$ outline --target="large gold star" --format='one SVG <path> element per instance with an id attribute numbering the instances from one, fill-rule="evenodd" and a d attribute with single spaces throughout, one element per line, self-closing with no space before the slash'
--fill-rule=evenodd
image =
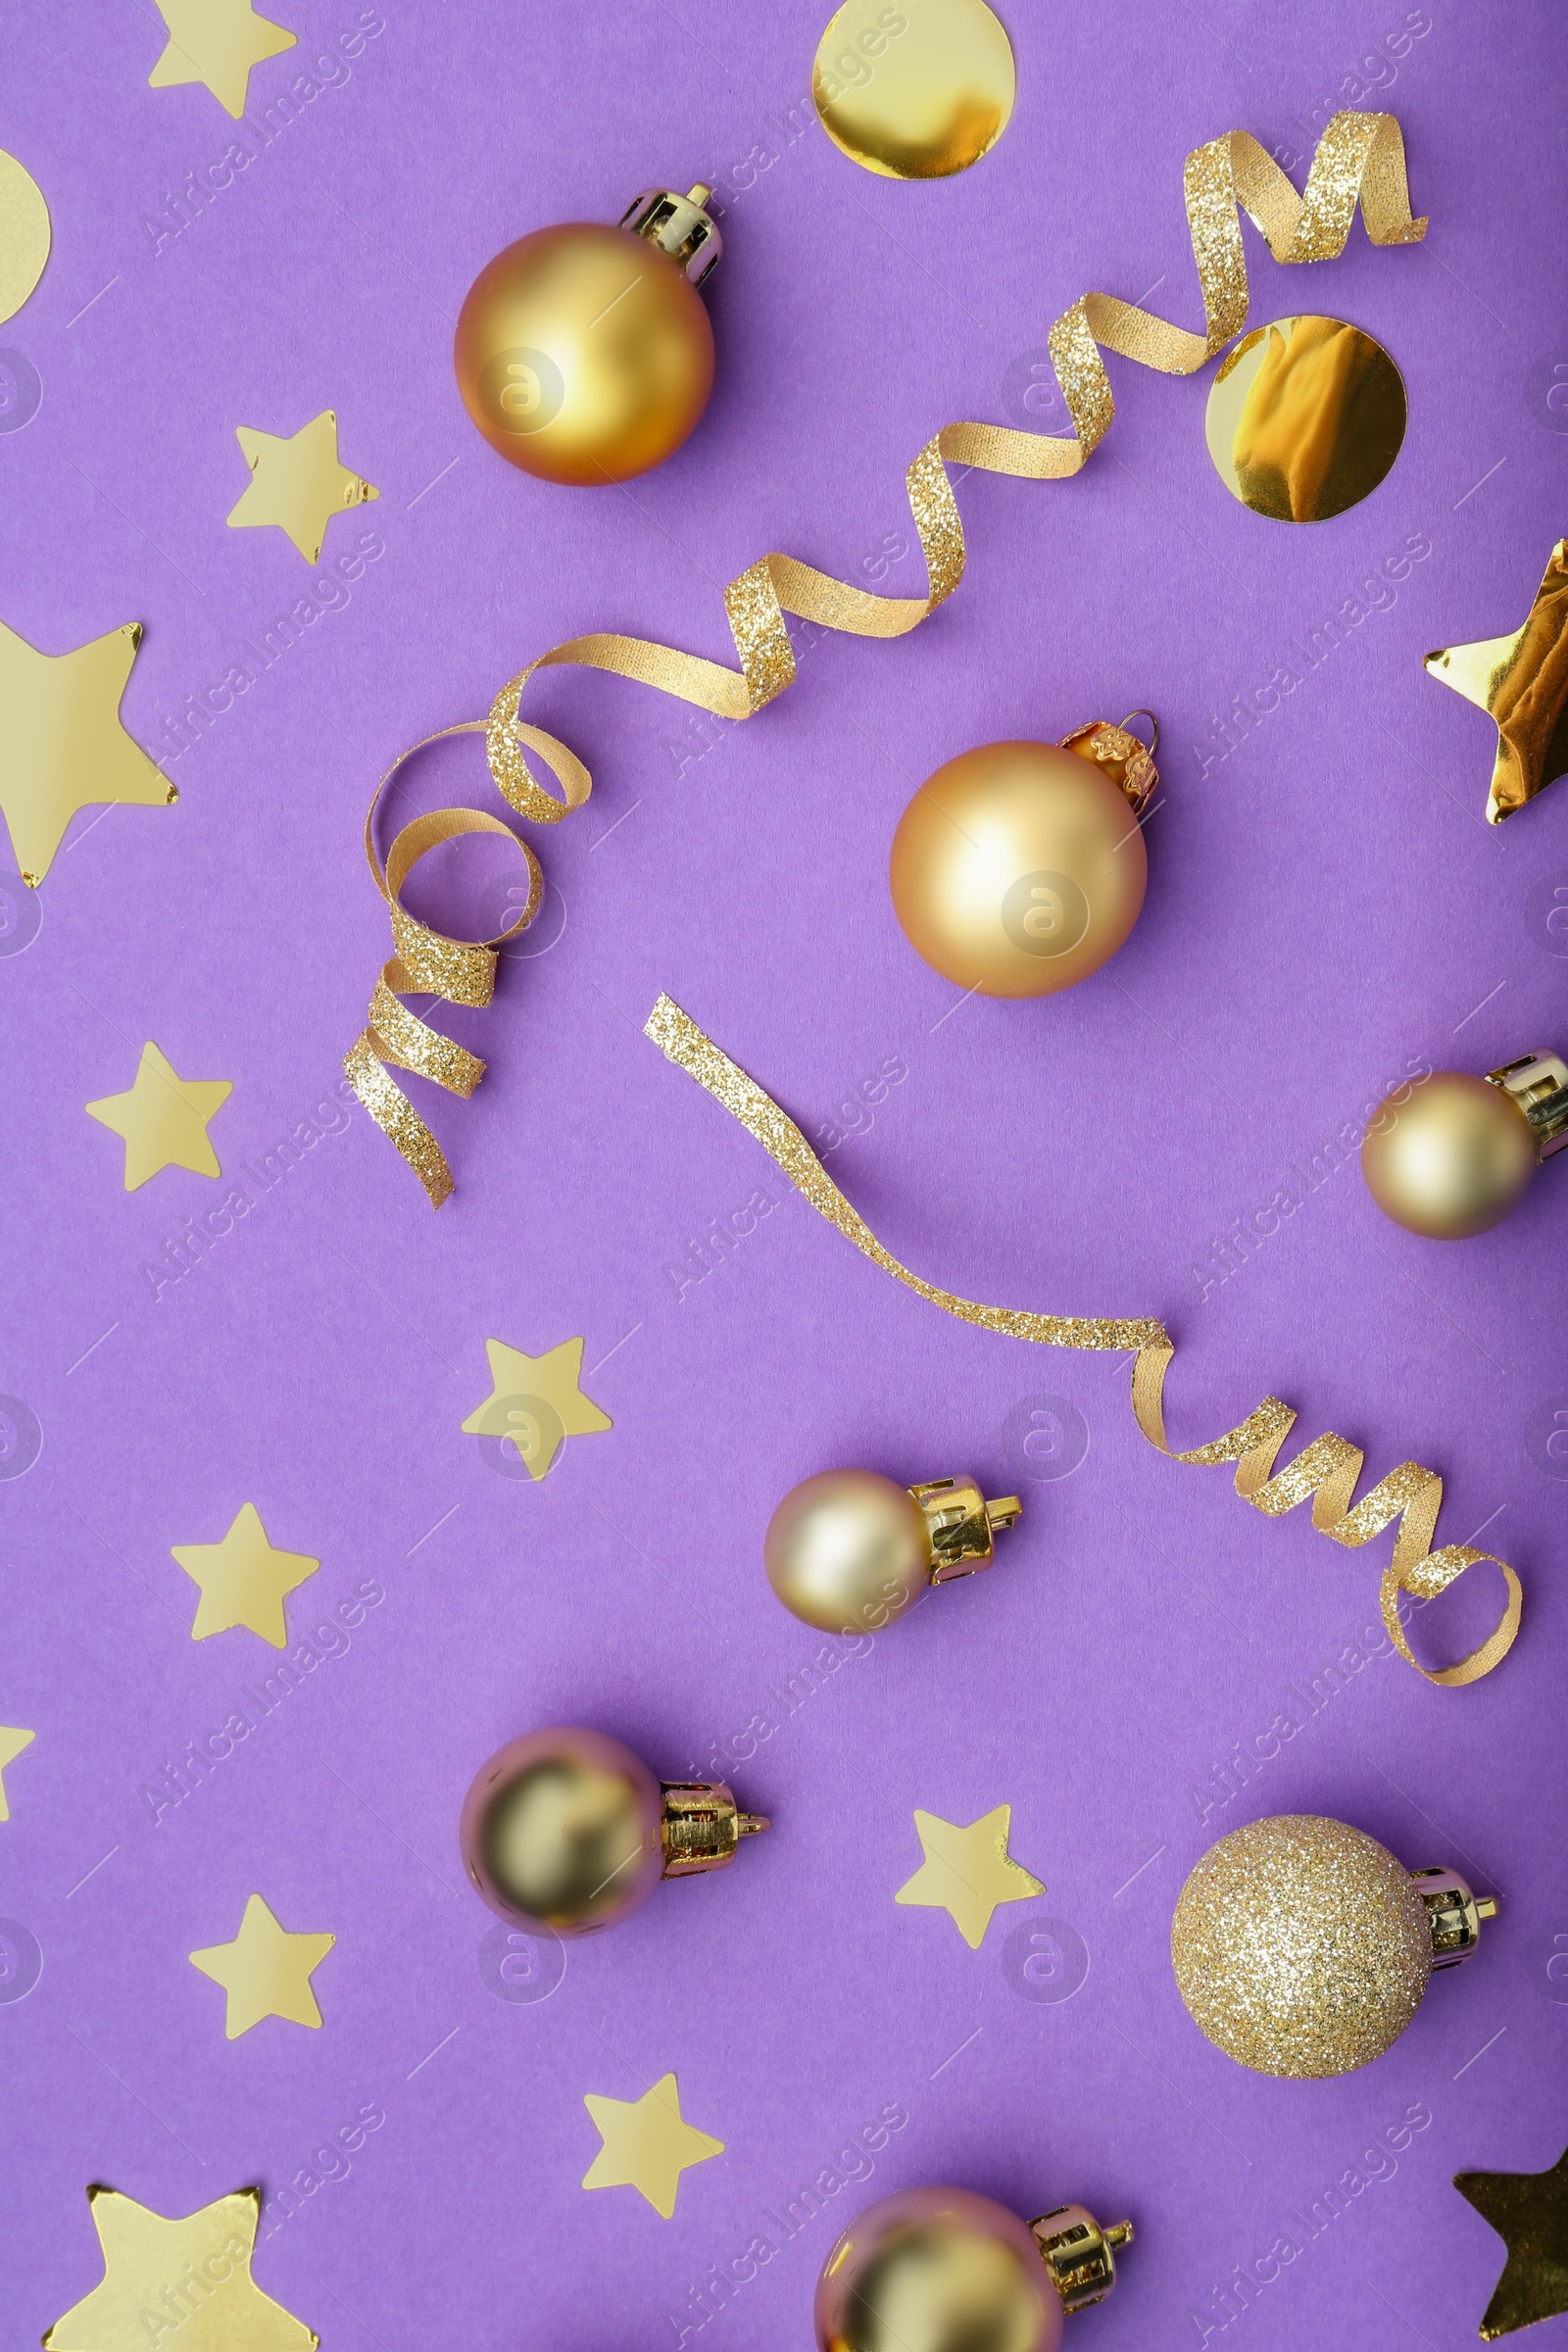
<path id="1" fill-rule="evenodd" d="M 536 1359 L 492 1338 L 486 1344 L 493 1393 L 463 1421 L 462 1432 L 510 1442 L 535 1481 L 545 1477 L 564 1437 L 612 1429 L 612 1420 L 579 1389 L 584 1341 L 580 1336 L 563 1343 Z"/>
<path id="2" fill-rule="evenodd" d="M 979 1948 L 996 1907 L 1042 1893 L 1045 1886 L 1007 1855 L 1010 1805 L 1003 1804 L 965 1828 L 919 1809 L 912 1814 L 925 1858 L 920 1868 L 895 1894 L 897 1903 L 947 1909 L 971 1948 Z"/>
<path id="3" fill-rule="evenodd" d="M 35 1736 L 32 1731 L 0 1726 L 0 1824 L 10 1819 L 9 1805 L 3 1780 L 4 1769 L 20 1755 L 32 1741 Z"/>
<path id="4" fill-rule="evenodd" d="M 232 1090 L 231 1082 L 182 1080 L 154 1042 L 145 1044 L 132 1088 L 86 1103 L 87 1114 L 122 1137 L 125 1145 L 123 1189 L 135 1190 L 167 1166 L 175 1165 L 216 1179 L 221 1170 L 206 1128 Z"/>
<path id="5" fill-rule="evenodd" d="M 1470 2172 L 1454 2176 L 1454 2185 L 1503 2239 L 1507 2250 L 1505 2266 L 1480 2325 L 1481 2337 L 1489 2340 L 1568 2311 L 1568 2154 L 1567 2150 L 1554 2166 L 1540 2174 Z"/>
<path id="6" fill-rule="evenodd" d="M 633 2103 L 590 2093 L 583 2100 L 604 2143 L 581 2182 L 585 2189 L 631 2184 L 666 2220 L 672 2218 L 682 2171 L 723 2152 L 724 2143 L 687 2124 L 681 2116 L 676 2075 L 668 2073 Z"/>
<path id="7" fill-rule="evenodd" d="M 273 2016 L 316 2029 L 323 2022 L 309 1980 L 337 1940 L 333 1934 L 286 1933 L 260 1894 L 250 1894 L 238 1934 L 231 1942 L 192 1951 L 188 1958 L 198 1970 L 224 1987 L 227 1994 L 225 2033 L 227 2039 L 237 2038 L 267 2017 Z"/>
<path id="8" fill-rule="evenodd" d="M 166 807 L 177 800 L 176 790 L 122 727 L 118 710 L 142 634 L 140 622 L 130 622 L 68 654 L 49 658 L 0 622 L 0 801 L 21 878 L 36 888 L 48 871 L 70 821 L 81 808 L 101 802 Z"/>
<path id="9" fill-rule="evenodd" d="M 378 489 L 338 462 L 336 413 L 327 409 L 290 437 L 278 437 L 240 425 L 235 434 L 252 473 L 252 481 L 226 519 L 230 528 L 280 526 L 307 562 L 314 564 L 318 559 L 329 519 L 346 509 L 378 498 Z"/>
<path id="10" fill-rule="evenodd" d="M 86 2192 L 105 2262 L 103 2281 L 53 2325 L 42 2340 L 46 2352 L 147 2352 L 150 2345 L 176 2352 L 315 2352 L 320 2338 L 256 2285 L 249 2269 L 263 2195 L 256 2186 L 233 2192 L 181 2219 L 166 2218 L 114 2189 L 94 2184 Z"/>
<path id="11" fill-rule="evenodd" d="M 199 1641 L 241 1625 L 278 1648 L 288 1645 L 284 1597 L 318 1570 L 317 1558 L 271 1547 L 255 1505 L 245 1502 L 220 1543 L 184 1544 L 172 1547 L 172 1555 L 199 1587 L 201 1595 L 192 1628 L 192 1640 Z"/>
<path id="12" fill-rule="evenodd" d="M 1568 542 L 1558 540 L 1523 625 L 1510 635 L 1441 650 L 1425 656 L 1426 670 L 1491 714 L 1496 724 L 1498 742 L 1487 807 L 1488 821 L 1498 823 L 1568 770 Z"/>
<path id="13" fill-rule="evenodd" d="M 171 38 L 148 78 L 154 88 L 203 83 L 234 119 L 242 118 L 247 101 L 248 79 L 252 68 L 295 45 L 297 35 L 256 13 L 249 0 L 156 0 Z"/>

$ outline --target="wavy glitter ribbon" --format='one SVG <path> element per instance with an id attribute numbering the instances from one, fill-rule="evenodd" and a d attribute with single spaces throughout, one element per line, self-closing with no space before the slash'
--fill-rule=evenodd
<path id="1" fill-rule="evenodd" d="M 891 1254 L 834 1184 L 795 1122 L 666 996 L 660 996 L 644 1031 L 671 1062 L 694 1078 L 754 1136 L 811 1205 L 880 1269 L 949 1315 L 1018 1340 L 1081 1350 L 1135 1351 L 1131 1389 L 1133 1411 L 1144 1436 L 1171 1460 L 1187 1465 L 1236 1464 L 1235 1491 L 1268 1516 L 1279 1516 L 1311 1497 L 1313 1528 L 1348 1548 L 1359 1548 L 1397 1521 L 1393 1557 L 1381 1580 L 1379 1607 L 1397 1652 L 1432 1683 L 1458 1688 L 1490 1673 L 1507 1653 L 1520 1628 L 1523 1591 L 1515 1571 L 1495 1555 L 1462 1544 L 1431 1549 L 1444 1490 L 1440 1477 L 1412 1460 L 1399 1464 L 1355 1504 L 1353 1498 L 1364 1461 L 1363 1450 L 1331 1432 L 1317 1439 L 1276 1473 L 1276 1457 L 1298 1415 L 1278 1397 L 1266 1396 L 1244 1422 L 1206 1446 L 1175 1451 L 1166 1441 L 1162 1390 L 1175 1346 L 1160 1321 L 1072 1317 L 980 1304 L 926 1282 Z M 1423 1666 L 1410 1649 L 1396 1605 L 1402 1591 L 1424 1601 L 1444 1592 L 1469 1567 L 1484 1560 L 1499 1566 L 1508 1592 L 1502 1616 L 1486 1642 L 1454 1665 L 1434 1670 Z"/>
<path id="2" fill-rule="evenodd" d="M 1250 296 L 1240 216 L 1246 210 L 1282 265 L 1332 259 L 1342 254 L 1359 202 L 1369 240 L 1379 246 L 1418 242 L 1429 224 L 1411 216 L 1401 132 L 1394 116 L 1344 111 L 1332 119 L 1315 151 L 1302 194 L 1250 133 L 1235 130 L 1191 152 L 1184 163 L 1184 199 L 1206 320 L 1201 336 L 1112 296 L 1087 292 L 1050 329 L 1049 353 L 1074 429 L 1069 439 L 966 421 L 944 426 L 906 470 L 906 488 L 929 581 L 924 598 L 878 597 L 784 554 L 767 554 L 728 584 L 723 601 L 740 666 L 737 670 L 651 641 L 605 633 L 578 636 L 535 659 L 500 690 L 484 725 L 488 762 L 497 788 L 519 816 L 543 823 L 559 821 L 589 799 L 591 773 L 564 743 L 519 718 L 520 697 L 536 670 L 559 665 L 588 666 L 658 689 L 730 721 L 760 711 L 792 682 L 797 669 L 784 615 L 882 641 L 910 633 L 947 599 L 963 579 L 966 550 L 962 524 L 947 472 L 950 464 L 1029 480 L 1066 479 L 1080 469 L 1113 421 L 1114 402 L 1102 348 L 1166 374 L 1193 374 L 1247 325 Z M 384 992 L 431 986 L 427 978 L 388 982 L 384 973 L 368 1026 L 344 1064 L 362 1102 L 416 1171 L 436 1207 L 453 1190 L 450 1168 L 434 1138 L 383 1064 L 415 1069 L 466 1096 L 483 1070 L 442 1054 L 440 1034 L 406 1013 L 394 1023 Z M 393 912 L 394 941 L 406 970 L 444 971 L 470 989 L 485 978 L 469 957 L 476 947 L 416 925 L 414 968 L 399 937 L 396 887 L 389 889 L 368 840 L 371 870 Z M 557 778 L 560 796 L 538 783 L 523 755 L 532 751 Z M 407 1052 L 380 1052 L 376 1040 L 400 1039 Z M 454 1003 L 489 1003 L 486 992 L 447 998 Z M 456 832 L 471 811 L 447 810 Z"/>

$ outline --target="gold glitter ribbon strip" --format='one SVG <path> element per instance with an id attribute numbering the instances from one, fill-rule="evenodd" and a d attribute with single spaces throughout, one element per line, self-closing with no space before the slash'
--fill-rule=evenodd
<path id="1" fill-rule="evenodd" d="M 1420 241 L 1428 220 L 1411 217 L 1400 127 L 1392 115 L 1343 112 L 1333 117 L 1314 154 L 1302 194 L 1250 133 L 1235 130 L 1191 152 L 1184 166 L 1184 197 L 1205 317 L 1203 334 L 1184 329 L 1114 296 L 1088 292 L 1053 324 L 1048 344 L 1074 431 L 1061 439 L 973 421 L 949 424 L 924 446 L 906 470 L 906 488 L 929 581 L 924 597 L 879 597 L 784 554 L 767 554 L 728 584 L 723 601 L 740 666 L 736 669 L 650 641 L 605 633 L 585 634 L 546 652 L 509 680 L 495 699 L 485 727 L 487 759 L 499 792 L 522 817 L 556 823 L 585 803 L 593 786 L 589 770 L 564 741 L 519 718 L 520 696 L 537 670 L 583 665 L 655 688 L 724 719 L 741 720 L 763 709 L 793 681 L 797 667 L 784 615 L 874 640 L 902 638 L 925 620 L 959 585 L 967 561 L 963 528 L 947 470 L 950 465 L 1032 480 L 1065 479 L 1079 470 L 1110 426 L 1115 407 L 1102 348 L 1166 374 L 1192 374 L 1247 325 L 1250 299 L 1240 213 L 1248 212 L 1280 264 L 1335 259 L 1344 251 L 1358 202 L 1369 238 L 1377 246 Z M 438 1203 L 451 1190 L 450 1170 L 434 1139 L 391 1080 L 372 1081 L 372 1033 L 392 1034 L 374 1019 L 349 1060 L 363 1099 Z M 525 753 L 554 772 L 559 793 L 537 780 Z"/>
<path id="2" fill-rule="evenodd" d="M 1494 1670 L 1513 1644 L 1522 1615 L 1522 1587 L 1513 1569 L 1495 1555 L 1461 1544 L 1431 1549 L 1444 1490 L 1440 1477 L 1412 1460 L 1398 1465 L 1360 1499 L 1352 1501 L 1364 1461 L 1363 1451 L 1331 1432 L 1312 1442 L 1280 1471 L 1275 1459 L 1298 1415 L 1281 1399 L 1268 1396 L 1243 1423 L 1205 1446 L 1177 1451 L 1166 1442 L 1162 1390 L 1175 1346 L 1160 1321 L 1065 1317 L 977 1303 L 922 1280 L 888 1251 L 831 1180 L 796 1123 L 667 997 L 660 997 L 644 1030 L 670 1061 L 693 1077 L 756 1138 L 810 1204 L 884 1272 L 950 1315 L 1015 1339 L 1083 1350 L 1136 1350 L 1131 1383 L 1133 1411 L 1144 1436 L 1172 1461 L 1192 1465 L 1236 1464 L 1236 1492 L 1268 1516 L 1279 1516 L 1310 1498 L 1313 1528 L 1348 1548 L 1359 1548 L 1397 1521 L 1393 1557 L 1381 1580 L 1380 1604 L 1385 1625 L 1399 1654 L 1431 1682 L 1452 1688 L 1472 1683 Z M 1505 1610 L 1483 1644 L 1451 1666 L 1428 1670 L 1413 1654 L 1397 1610 L 1400 1592 L 1431 1600 L 1481 1560 L 1498 1565 L 1506 1584 Z"/>

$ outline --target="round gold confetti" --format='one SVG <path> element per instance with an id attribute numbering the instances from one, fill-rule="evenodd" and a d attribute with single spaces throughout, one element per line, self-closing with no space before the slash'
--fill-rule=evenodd
<path id="1" fill-rule="evenodd" d="M 1219 2048 L 1255 2072 L 1299 2079 L 1340 2075 L 1365 2064 L 1391 2046 L 1409 2023 L 1424 1994 L 1433 1959 L 1427 1912 L 1411 1873 L 1371 1837 L 1332 1819 L 1302 1815 L 1271 1818 L 1245 1827 L 1220 1839 L 1194 1868 L 1182 1891 L 1172 1923 L 1172 1961 L 1182 1998 L 1201 2031 Z"/>
<path id="2" fill-rule="evenodd" d="M 1408 419 L 1401 374 L 1380 343 L 1362 330 L 1335 318 L 1305 315 L 1281 319 L 1247 334 L 1223 360 L 1209 391 L 1205 418 L 1206 441 L 1216 470 L 1236 498 L 1259 515 L 1297 523 L 1327 520 L 1362 501 L 1383 482 L 1398 455 Z"/>
<path id="3" fill-rule="evenodd" d="M 932 178 L 959 173 L 987 155 L 1006 127 L 1014 102 L 1016 75 L 1009 37 L 985 0 L 846 0 L 821 37 L 813 68 L 813 98 L 825 129 L 842 151 L 867 170 L 895 178 Z"/>
<path id="4" fill-rule="evenodd" d="M 49 212 L 41 190 L 24 166 L 12 155 L 0 149 L 0 322 L 10 318 L 28 299 L 41 277 L 51 248 L 51 225 Z"/>

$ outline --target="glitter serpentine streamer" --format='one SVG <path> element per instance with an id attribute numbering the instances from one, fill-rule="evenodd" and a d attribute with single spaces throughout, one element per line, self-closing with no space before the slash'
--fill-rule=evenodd
<path id="1" fill-rule="evenodd" d="M 1313 1441 L 1280 1471 L 1273 1466 L 1298 1414 L 1272 1395 L 1232 1430 L 1200 1447 L 1177 1451 L 1166 1442 L 1162 1390 L 1175 1346 L 1159 1320 L 1069 1317 L 981 1304 L 926 1282 L 889 1252 L 829 1177 L 796 1123 L 666 996 L 660 997 L 645 1026 L 645 1035 L 702 1086 L 755 1137 L 806 1200 L 880 1269 L 944 1312 L 988 1330 L 1027 1342 L 1081 1350 L 1135 1351 L 1131 1388 L 1133 1413 L 1144 1436 L 1170 1460 L 1187 1465 L 1236 1464 L 1235 1491 L 1266 1515 L 1279 1516 L 1311 1498 L 1313 1528 L 1346 1547 L 1359 1548 L 1397 1521 L 1393 1556 L 1381 1579 L 1379 1607 L 1398 1654 L 1432 1683 L 1458 1688 L 1489 1674 L 1506 1655 L 1520 1628 L 1523 1594 L 1511 1565 L 1466 1544 L 1431 1549 L 1443 1494 L 1442 1478 L 1413 1460 L 1399 1464 L 1355 1503 L 1364 1451 L 1332 1432 Z M 1503 1613 L 1488 1640 L 1454 1665 L 1429 1670 L 1413 1654 L 1397 1610 L 1401 1591 L 1422 1601 L 1436 1597 L 1471 1566 L 1486 1560 L 1499 1566 L 1507 1588 Z"/>
<path id="2" fill-rule="evenodd" d="M 444 733 L 484 731 L 490 771 L 503 798 L 525 820 L 554 823 L 583 805 L 591 794 L 591 773 L 564 743 L 519 718 L 520 697 L 535 671 L 560 664 L 592 667 L 656 688 L 726 720 L 741 720 L 767 707 L 795 678 L 795 662 L 784 614 L 867 638 L 898 639 L 922 623 L 957 588 L 965 568 L 965 536 L 947 471 L 949 464 L 1030 480 L 1067 479 L 1080 469 L 1112 423 L 1115 404 L 1101 349 L 1168 374 L 1193 374 L 1247 326 L 1250 295 L 1239 213 L 1246 210 L 1282 265 L 1339 258 L 1359 203 L 1369 241 L 1378 246 L 1419 242 L 1429 223 L 1410 215 L 1402 133 L 1391 115 L 1347 111 L 1334 116 L 1319 142 L 1301 194 L 1250 133 L 1235 130 L 1189 153 L 1184 165 L 1184 199 L 1205 316 L 1201 336 L 1115 297 L 1087 292 L 1050 329 L 1049 350 L 1073 428 L 1071 437 L 1043 436 L 990 424 L 959 421 L 941 428 L 906 468 L 906 487 L 929 580 L 923 598 L 881 598 L 778 552 L 766 555 L 728 584 L 723 601 L 740 666 L 737 670 L 650 641 L 605 633 L 577 636 L 535 659 L 501 688 L 484 722 L 468 721 Z M 377 984 L 367 1024 L 343 1065 L 360 1098 L 439 1206 L 453 1189 L 450 1167 L 435 1138 L 385 1065 L 409 1068 L 467 1097 L 484 1065 L 398 1003 L 399 988 L 474 1005 L 490 1003 L 498 940 L 458 942 L 416 922 L 398 904 L 401 879 L 433 838 L 403 858 L 398 883 L 389 883 L 398 845 L 381 868 L 367 820 L 367 852 L 373 877 L 391 911 L 396 954 Z M 469 824 L 473 810 L 444 810 L 445 837 L 497 824 Z M 532 751 L 557 778 L 559 796 L 536 780 L 523 751 Z"/>

